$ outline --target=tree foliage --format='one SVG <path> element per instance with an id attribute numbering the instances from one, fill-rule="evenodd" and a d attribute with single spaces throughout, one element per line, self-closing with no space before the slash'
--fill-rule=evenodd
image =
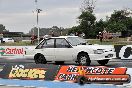
<path id="1" fill-rule="evenodd" d="M 126 31 L 127 28 L 125 24 L 117 22 L 112 22 L 110 23 L 109 23 L 106 30 L 110 32 L 115 32 L 113 33 L 119 32 Z"/>
<path id="2" fill-rule="evenodd" d="M 88 38 L 92 37 L 94 34 L 94 28 L 95 24 L 94 26 L 96 18 L 91 12 L 87 11 L 86 12 L 82 12 L 82 14 L 78 17 L 80 25 L 79 24 L 80 28 L 80 31 L 81 29 L 84 34 L 85 32 L 85 37 Z"/>
<path id="3" fill-rule="evenodd" d="M 107 28 L 109 31 L 116 32 L 129 31 L 132 27 L 131 28 L 132 24 L 131 21 L 132 23 L 132 19 L 130 15 L 130 12 L 126 10 L 117 10 L 119 11 L 114 11 L 113 15 L 112 13 L 110 19 L 108 20 L 108 24 Z"/>
<path id="4" fill-rule="evenodd" d="M 132 35 L 132 21 L 131 12 L 130 12 L 127 10 L 115 10 L 111 15 L 108 20 L 107 18 L 105 21 L 101 19 L 98 21 L 96 21 L 96 18 L 92 12 L 88 11 L 83 11 L 79 17 L 78 16 L 79 21 L 79 25 L 75 27 L 72 27 L 71 30 L 68 31 L 75 33 L 73 32 L 81 32 L 85 33 L 87 39 L 88 38 L 95 38 L 97 34 L 105 29 L 108 31 L 113 33 L 118 32 L 122 32 L 126 31 L 127 32 L 131 35 Z"/>
<path id="5" fill-rule="evenodd" d="M 4 33 L 2 32 L 6 31 L 5 26 L 2 24 L 0 24 L 0 33 Z"/>
<path id="6" fill-rule="evenodd" d="M 68 34 L 74 33 L 75 35 L 76 31 L 78 33 L 82 33 L 82 30 L 80 30 L 80 26 L 73 26 L 72 29 L 71 27 L 69 31 L 68 29 Z"/>
<path id="7" fill-rule="evenodd" d="M 124 10 L 115 11 L 117 10 L 115 10 L 113 14 L 112 13 L 109 21 L 119 22 L 123 22 L 127 20 L 128 17 L 126 17 L 130 14 Z"/>
<path id="8" fill-rule="evenodd" d="M 97 34 L 102 31 L 105 30 L 103 29 L 107 27 L 107 22 L 105 21 L 102 20 L 104 19 L 100 19 L 99 21 L 95 23 L 96 33 Z"/>

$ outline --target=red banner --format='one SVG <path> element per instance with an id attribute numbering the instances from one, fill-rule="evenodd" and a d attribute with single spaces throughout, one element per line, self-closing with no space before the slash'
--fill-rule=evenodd
<path id="1" fill-rule="evenodd" d="M 55 80 L 66 81 L 71 81 L 76 82 L 78 77 L 79 76 L 83 76 L 87 78 L 87 81 L 92 82 L 128 82 L 129 80 L 129 75 L 126 75 L 127 68 L 123 67 L 114 68 L 110 68 L 103 66 L 92 67 L 82 66 L 62 66 L 59 71 L 55 79 Z"/>

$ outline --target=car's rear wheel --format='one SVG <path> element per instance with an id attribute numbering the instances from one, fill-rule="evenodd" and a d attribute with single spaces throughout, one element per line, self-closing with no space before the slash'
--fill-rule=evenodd
<path id="1" fill-rule="evenodd" d="M 109 59 L 105 59 L 107 60 L 98 60 L 97 62 L 101 65 L 106 65 L 108 63 Z"/>
<path id="2" fill-rule="evenodd" d="M 38 64 L 46 64 L 47 62 L 44 56 L 45 55 L 40 54 L 36 54 L 34 57 L 35 63 Z"/>
<path id="3" fill-rule="evenodd" d="M 79 65 L 84 66 L 89 66 L 91 62 L 91 61 L 89 57 L 86 53 L 80 53 L 77 58 Z"/>

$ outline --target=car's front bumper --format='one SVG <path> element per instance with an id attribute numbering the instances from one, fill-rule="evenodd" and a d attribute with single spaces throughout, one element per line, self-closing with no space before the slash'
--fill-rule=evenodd
<path id="1" fill-rule="evenodd" d="M 109 59 L 116 58 L 116 53 L 114 52 L 106 52 L 102 54 L 89 54 L 90 60 L 100 60 Z"/>

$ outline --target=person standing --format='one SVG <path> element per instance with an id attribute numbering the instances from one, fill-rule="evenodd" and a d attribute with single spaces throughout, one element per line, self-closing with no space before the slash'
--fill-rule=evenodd
<path id="1" fill-rule="evenodd" d="M 54 31 L 51 31 L 51 36 L 54 37 L 55 35 L 54 36 Z"/>
<path id="2" fill-rule="evenodd" d="M 103 35 L 103 40 L 106 41 L 107 39 L 107 31 L 104 29 L 102 33 Z"/>
<path id="3" fill-rule="evenodd" d="M 101 32 L 99 32 L 99 37 L 101 43 L 103 39 L 103 33 Z"/>

